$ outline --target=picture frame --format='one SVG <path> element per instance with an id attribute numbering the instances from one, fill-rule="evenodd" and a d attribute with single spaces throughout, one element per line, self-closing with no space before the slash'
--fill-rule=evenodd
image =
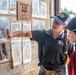
<path id="1" fill-rule="evenodd" d="M 43 20 L 44 21 L 39 21 L 39 30 L 41 30 L 45 29 L 45 21 Z"/>
<path id="2" fill-rule="evenodd" d="M 11 32 L 15 32 L 16 31 L 21 30 L 21 22 L 11 22 Z M 21 41 L 21 37 L 15 37 L 11 39 L 11 43 L 18 43 L 16 42 L 20 43 Z"/>
<path id="3" fill-rule="evenodd" d="M 9 13 L 16 14 L 16 0 L 10 0 L 9 3 Z"/>
<path id="4" fill-rule="evenodd" d="M 0 39 L 3 40 L 4 38 L 4 40 L 8 37 L 7 34 L 7 28 L 9 28 L 9 18 L 5 16 L 0 16 Z"/>
<path id="5" fill-rule="evenodd" d="M 0 0 L 0 14 L 8 14 L 8 10 L 10 9 L 8 9 L 9 5 L 9 0 Z"/>
<path id="6" fill-rule="evenodd" d="M 32 17 L 39 17 L 39 0 L 32 0 Z"/>
<path id="7" fill-rule="evenodd" d="M 8 42 L 6 43 L 0 43 L 0 63 L 6 62 L 9 61 L 8 56 L 9 47 L 7 46 L 9 46 Z"/>
<path id="8" fill-rule="evenodd" d="M 14 67 L 18 65 L 22 64 L 22 57 L 21 44 L 19 43 L 15 43 L 17 44 L 11 44 L 12 51 L 12 55 L 13 65 Z"/>
<path id="9" fill-rule="evenodd" d="M 39 20 L 32 20 L 32 30 L 39 30 Z"/>
<path id="10" fill-rule="evenodd" d="M 47 14 L 47 9 L 46 11 L 47 8 L 46 3 L 41 1 L 40 2 L 40 6 L 39 10 L 40 8 L 39 14 L 40 18 L 46 18 Z"/>
<path id="11" fill-rule="evenodd" d="M 22 44 L 23 46 L 22 45 L 23 49 L 23 64 L 31 62 L 31 42 L 26 42 Z"/>
<path id="12" fill-rule="evenodd" d="M 31 22 L 29 22 L 21 24 L 23 25 L 22 30 L 25 31 L 31 31 Z M 25 42 L 30 41 L 30 38 L 26 37 L 22 37 L 22 42 Z"/>

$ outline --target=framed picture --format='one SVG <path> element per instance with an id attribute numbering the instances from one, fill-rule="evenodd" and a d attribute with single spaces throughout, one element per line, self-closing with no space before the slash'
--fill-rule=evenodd
<path id="1" fill-rule="evenodd" d="M 2 16 L 0 16 L 0 38 L 2 39 L 3 38 L 7 38 L 8 37 L 7 34 L 7 28 L 9 28 L 9 21 L 8 17 Z"/>
<path id="2" fill-rule="evenodd" d="M 23 64 L 26 63 L 30 62 L 31 60 L 31 42 L 25 42 L 27 43 L 23 43 Z"/>
<path id="3" fill-rule="evenodd" d="M 46 3 L 41 1 L 40 2 L 40 12 L 39 13 L 41 18 L 46 18 L 47 10 L 46 11 L 47 7 L 46 9 Z"/>
<path id="4" fill-rule="evenodd" d="M 19 44 L 11 44 L 12 51 L 12 55 L 13 65 L 14 66 L 20 65 L 22 62 L 22 53 L 21 48 L 21 44 L 17 43 Z"/>
<path id="5" fill-rule="evenodd" d="M 16 31 L 21 30 L 21 23 L 13 22 L 11 24 L 11 32 L 15 32 Z M 21 37 L 16 37 L 11 39 L 11 43 L 17 43 L 21 42 Z"/>
<path id="6" fill-rule="evenodd" d="M 32 0 L 32 17 L 39 17 L 39 0 Z"/>
<path id="7" fill-rule="evenodd" d="M 23 29 L 22 27 L 23 31 L 31 31 L 31 22 L 27 22 L 29 23 L 23 23 Z M 22 42 L 25 42 L 30 41 L 30 38 L 26 37 L 23 37 L 22 40 Z"/>
<path id="8" fill-rule="evenodd" d="M 9 0 L 0 0 L 0 14 L 8 14 L 8 10 L 9 2 L 8 4 Z"/>
<path id="9" fill-rule="evenodd" d="M 45 29 L 45 21 L 39 21 L 39 30 L 41 30 Z"/>
<path id="10" fill-rule="evenodd" d="M 39 21 L 37 20 L 32 20 L 32 30 L 38 30 L 39 28 Z"/>
<path id="11" fill-rule="evenodd" d="M 16 0 L 10 0 L 9 3 L 9 13 L 17 14 L 16 13 Z"/>
<path id="12" fill-rule="evenodd" d="M 8 49 L 9 44 L 7 43 L 4 43 L 0 44 L 0 63 L 5 62 L 7 62 L 9 60 L 8 57 L 8 53 L 9 47 Z"/>

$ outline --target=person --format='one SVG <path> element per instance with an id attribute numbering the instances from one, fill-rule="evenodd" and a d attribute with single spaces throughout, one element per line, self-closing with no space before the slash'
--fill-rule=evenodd
<path id="1" fill-rule="evenodd" d="M 50 17 L 54 19 L 52 26 L 53 27 L 48 30 L 36 30 L 25 32 L 27 31 L 17 31 L 13 33 L 10 33 L 10 32 L 8 28 L 8 36 L 9 38 L 18 37 L 28 37 L 32 39 L 30 40 L 34 40 L 37 41 L 38 45 L 38 52 L 39 64 L 38 64 L 40 67 L 39 75 L 66 75 L 65 72 L 66 74 L 65 70 L 66 70 L 65 66 L 65 62 L 66 56 L 64 52 L 64 30 L 63 26 L 64 26 L 70 21 L 70 17 L 67 13 L 63 12 L 60 12 L 60 13 L 53 17 Z M 73 46 L 68 40 L 68 51 L 69 57 L 70 55 L 73 51 Z"/>
<path id="2" fill-rule="evenodd" d="M 69 37 L 71 43 L 75 43 L 75 48 L 76 46 L 76 17 L 74 17 L 69 23 L 67 26 L 64 26 L 65 29 L 69 29 L 70 30 Z M 70 59 L 70 61 L 68 67 L 68 74 L 71 75 L 76 75 L 76 50 L 71 54 Z"/>

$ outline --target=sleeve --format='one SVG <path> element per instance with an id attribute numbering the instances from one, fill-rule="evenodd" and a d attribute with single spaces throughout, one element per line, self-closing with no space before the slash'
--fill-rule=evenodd
<path id="1" fill-rule="evenodd" d="M 43 38 L 44 40 L 44 31 L 42 30 L 34 30 L 36 31 L 31 31 L 32 35 L 31 41 L 32 40 L 38 41 L 36 42 L 42 41 Z"/>
<path id="2" fill-rule="evenodd" d="M 69 58 L 71 54 L 74 50 L 74 45 L 70 43 L 70 42 L 69 40 L 68 48 L 68 52 Z"/>

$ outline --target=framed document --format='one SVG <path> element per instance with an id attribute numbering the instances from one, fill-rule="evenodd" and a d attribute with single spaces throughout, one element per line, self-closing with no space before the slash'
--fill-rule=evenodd
<path id="1" fill-rule="evenodd" d="M 12 54 L 13 66 L 16 66 L 21 64 L 22 62 L 22 53 L 21 48 L 21 44 L 17 43 L 19 44 L 11 44 L 12 50 Z"/>
<path id="2" fill-rule="evenodd" d="M 39 28 L 39 20 L 32 20 L 32 30 L 38 30 Z"/>
<path id="3" fill-rule="evenodd" d="M 28 23 L 23 23 L 23 29 L 22 27 L 23 31 L 31 31 L 31 22 L 26 22 Z M 30 38 L 28 37 L 23 37 L 22 40 L 22 42 L 25 42 L 30 41 Z"/>
<path id="4" fill-rule="evenodd" d="M 23 63 L 27 63 L 31 61 L 31 42 L 25 42 L 27 43 L 23 43 Z"/>
<path id="5" fill-rule="evenodd" d="M 47 9 L 46 11 L 47 7 L 46 9 L 46 3 L 41 1 L 40 2 L 40 12 L 39 13 L 41 18 L 46 18 L 47 14 L 46 16 L 47 13 Z"/>
<path id="6" fill-rule="evenodd" d="M 0 0 L 0 14 L 8 14 L 8 12 L 9 0 Z"/>
<path id="7" fill-rule="evenodd" d="M 39 21 L 39 30 L 41 30 L 45 29 L 45 21 Z"/>
<path id="8" fill-rule="evenodd" d="M 39 17 L 39 0 L 32 0 L 32 17 Z"/>
<path id="9" fill-rule="evenodd" d="M 12 22 L 11 25 L 11 32 L 15 32 L 16 31 L 21 30 L 21 23 Z M 17 43 L 21 42 L 21 37 L 16 37 L 11 39 L 11 43 L 16 43 L 19 42 Z"/>
<path id="10" fill-rule="evenodd" d="M 10 0 L 9 3 L 9 13 L 17 14 L 16 13 L 16 0 Z"/>
<path id="11" fill-rule="evenodd" d="M 31 5 L 30 4 L 26 4 L 18 2 L 17 3 L 17 20 L 31 20 Z"/>

